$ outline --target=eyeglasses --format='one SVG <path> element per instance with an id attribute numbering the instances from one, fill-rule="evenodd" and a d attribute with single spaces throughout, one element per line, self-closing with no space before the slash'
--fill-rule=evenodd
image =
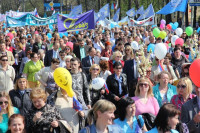
<path id="1" fill-rule="evenodd" d="M 177 88 L 178 88 L 181 89 L 179 88 L 185 89 L 186 87 L 186 85 L 178 85 Z"/>
<path id="2" fill-rule="evenodd" d="M 99 69 L 98 68 L 94 68 L 91 70 L 93 70 L 96 71 L 94 70 L 99 71 Z"/>
<path id="3" fill-rule="evenodd" d="M 66 48 L 66 50 L 70 50 L 70 48 Z"/>
<path id="4" fill-rule="evenodd" d="M 0 61 L 8 61 L 8 59 L 3 59 Z"/>
<path id="5" fill-rule="evenodd" d="M 148 87 L 150 85 L 146 83 L 140 83 L 139 86 L 141 87 L 145 86 L 143 87 Z"/>
<path id="6" fill-rule="evenodd" d="M 117 67 L 119 68 L 114 68 L 117 69 L 122 69 L 122 67 Z"/>
<path id="7" fill-rule="evenodd" d="M 2 105 L 4 102 L 7 106 L 8 102 L 8 101 L 0 101 L 0 105 Z"/>
<path id="8" fill-rule="evenodd" d="M 117 58 L 121 58 L 123 56 L 116 56 Z"/>

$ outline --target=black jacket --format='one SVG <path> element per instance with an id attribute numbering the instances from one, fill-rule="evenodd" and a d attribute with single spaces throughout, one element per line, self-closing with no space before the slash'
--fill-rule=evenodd
<path id="1" fill-rule="evenodd" d="M 20 115 L 21 113 L 24 117 L 26 115 L 31 108 L 32 104 L 32 102 L 30 98 L 30 94 L 31 90 L 30 89 L 26 89 L 24 94 L 22 95 L 20 94 L 18 90 L 11 90 L 9 93 L 9 95 L 11 99 L 13 106 L 18 108 L 20 111 Z"/>

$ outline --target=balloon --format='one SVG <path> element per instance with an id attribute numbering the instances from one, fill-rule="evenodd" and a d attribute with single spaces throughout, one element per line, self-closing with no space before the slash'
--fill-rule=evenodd
<path id="1" fill-rule="evenodd" d="M 169 24 L 165 27 L 169 30 L 173 29 L 171 28 L 173 27 Z"/>
<path id="2" fill-rule="evenodd" d="M 158 28 L 154 28 L 153 31 L 153 35 L 157 38 L 159 35 L 160 34 L 160 30 Z"/>
<path id="3" fill-rule="evenodd" d="M 171 39 L 171 40 L 172 45 L 176 45 L 175 44 L 176 39 L 180 38 L 176 35 L 173 35 Z"/>
<path id="4" fill-rule="evenodd" d="M 68 32 L 66 32 L 63 34 L 67 37 L 68 36 Z"/>
<path id="5" fill-rule="evenodd" d="M 147 48 L 147 52 L 150 52 L 151 49 L 153 53 L 154 52 L 155 46 L 155 44 L 149 44 Z"/>
<path id="6" fill-rule="evenodd" d="M 167 49 L 165 45 L 163 43 L 160 43 L 156 44 L 155 48 L 154 53 L 157 58 L 161 60 L 161 59 L 165 59 L 163 58 L 165 57 L 167 53 Z"/>
<path id="7" fill-rule="evenodd" d="M 14 36 L 10 31 L 7 35 L 7 37 L 8 35 L 11 40 L 12 40 Z"/>
<path id="8" fill-rule="evenodd" d="M 163 40 L 165 38 L 167 34 L 166 33 L 165 31 L 161 31 L 158 37 L 162 38 Z"/>
<path id="9" fill-rule="evenodd" d="M 64 34 L 63 33 L 59 33 L 60 38 L 62 38 Z"/>
<path id="10" fill-rule="evenodd" d="M 165 24 L 160 24 L 160 29 L 164 29 L 165 28 Z"/>
<path id="11" fill-rule="evenodd" d="M 165 25 L 166 23 L 166 22 L 163 18 L 160 23 Z"/>
<path id="12" fill-rule="evenodd" d="M 50 30 L 53 31 L 53 25 L 49 25 Z"/>
<path id="13" fill-rule="evenodd" d="M 92 80 L 92 89 L 93 87 L 96 91 L 97 90 L 101 89 L 104 85 L 105 84 L 105 80 L 102 78 L 96 78 Z"/>
<path id="14" fill-rule="evenodd" d="M 177 29 L 179 25 L 178 22 L 175 22 L 174 24 Z"/>
<path id="15" fill-rule="evenodd" d="M 168 46 L 171 47 L 171 43 L 169 43 Z"/>
<path id="16" fill-rule="evenodd" d="M 69 46 L 73 51 L 73 43 L 72 42 L 68 42 L 67 41 L 66 46 Z"/>
<path id="17" fill-rule="evenodd" d="M 197 32 L 198 34 L 200 30 L 200 26 L 197 30 Z"/>
<path id="18" fill-rule="evenodd" d="M 136 41 L 132 41 L 131 43 L 131 47 L 135 50 L 138 50 L 139 49 L 138 44 Z"/>
<path id="19" fill-rule="evenodd" d="M 49 40 L 52 38 L 52 34 L 50 33 L 48 33 L 47 36 Z"/>
<path id="20" fill-rule="evenodd" d="M 184 40 L 182 38 L 178 38 L 177 40 L 176 38 L 175 45 L 180 44 L 182 47 L 184 43 Z"/>
<path id="21" fill-rule="evenodd" d="M 56 68 L 53 75 L 55 81 L 57 85 L 63 89 L 67 92 L 68 96 L 73 97 L 74 95 L 74 93 L 72 89 L 72 79 L 71 75 L 68 70 L 62 67 L 58 67 L 60 68 Z"/>
<path id="22" fill-rule="evenodd" d="M 189 36 L 191 36 L 193 33 L 193 28 L 189 26 L 188 26 L 185 31 L 187 32 L 185 33 Z"/>
<path id="23" fill-rule="evenodd" d="M 177 28 L 175 31 L 177 36 L 178 34 L 179 38 L 181 36 L 183 32 L 182 28 Z"/>
<path id="24" fill-rule="evenodd" d="M 189 73 L 190 77 L 194 84 L 198 87 L 200 87 L 200 79 L 199 81 L 200 77 L 200 59 L 198 59 L 194 60 L 194 61 L 191 65 L 189 69 Z"/>
<path id="25" fill-rule="evenodd" d="M 79 34 L 79 31 L 76 31 L 76 34 Z"/>
<path id="26" fill-rule="evenodd" d="M 176 25 L 172 24 L 172 29 L 175 30 L 177 29 Z"/>
<path id="27" fill-rule="evenodd" d="M 169 47 L 167 43 L 166 43 L 164 43 L 168 51 Z"/>

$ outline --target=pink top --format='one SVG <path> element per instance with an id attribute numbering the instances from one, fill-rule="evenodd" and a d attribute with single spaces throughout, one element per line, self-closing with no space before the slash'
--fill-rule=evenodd
<path id="1" fill-rule="evenodd" d="M 152 97 L 148 98 L 148 100 L 146 104 L 142 103 L 139 98 L 139 97 L 136 96 L 131 98 L 135 101 L 136 109 L 136 116 L 140 115 L 144 113 L 148 113 L 152 114 L 156 116 L 158 113 L 159 109 L 159 105 L 156 99 L 157 98 Z"/>

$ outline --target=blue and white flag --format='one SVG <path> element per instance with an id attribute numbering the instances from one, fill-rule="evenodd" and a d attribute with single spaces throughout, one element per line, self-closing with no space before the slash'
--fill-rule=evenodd
<path id="1" fill-rule="evenodd" d="M 118 24 L 120 26 L 124 25 L 128 25 L 128 24 L 129 19 L 127 15 L 126 17 L 119 21 Z"/>
<path id="2" fill-rule="evenodd" d="M 114 16 L 113 17 L 113 21 L 118 22 L 120 13 L 120 7 L 116 12 Z"/>
<path id="3" fill-rule="evenodd" d="M 140 15 L 140 16 L 137 20 L 137 21 L 150 17 L 155 15 L 154 11 L 153 6 L 154 5 L 150 4 L 147 9 L 143 12 L 144 13 Z"/>
<path id="4" fill-rule="evenodd" d="M 104 18 L 109 16 L 110 13 L 109 4 L 106 4 L 106 5 L 102 7 L 99 11 L 99 12 L 102 18 L 103 15 Z"/>
<path id="5" fill-rule="evenodd" d="M 74 7 L 70 13 L 69 16 L 75 16 L 82 13 L 82 5 L 81 4 L 79 5 Z"/>
<path id="6" fill-rule="evenodd" d="M 135 15 L 135 9 L 133 8 L 129 10 L 125 13 L 130 17 L 134 17 Z"/>
<path id="7" fill-rule="evenodd" d="M 100 16 L 99 13 L 94 12 L 94 15 L 95 25 L 96 23 L 99 19 Z"/>
<path id="8" fill-rule="evenodd" d="M 144 11 L 144 9 L 142 5 L 136 12 L 135 15 L 140 14 L 142 14 Z"/>
<path id="9" fill-rule="evenodd" d="M 186 7 L 187 7 L 188 0 L 172 0 L 160 10 L 155 14 L 161 14 L 165 15 L 173 13 L 177 11 L 184 12 L 186 11 Z"/>

